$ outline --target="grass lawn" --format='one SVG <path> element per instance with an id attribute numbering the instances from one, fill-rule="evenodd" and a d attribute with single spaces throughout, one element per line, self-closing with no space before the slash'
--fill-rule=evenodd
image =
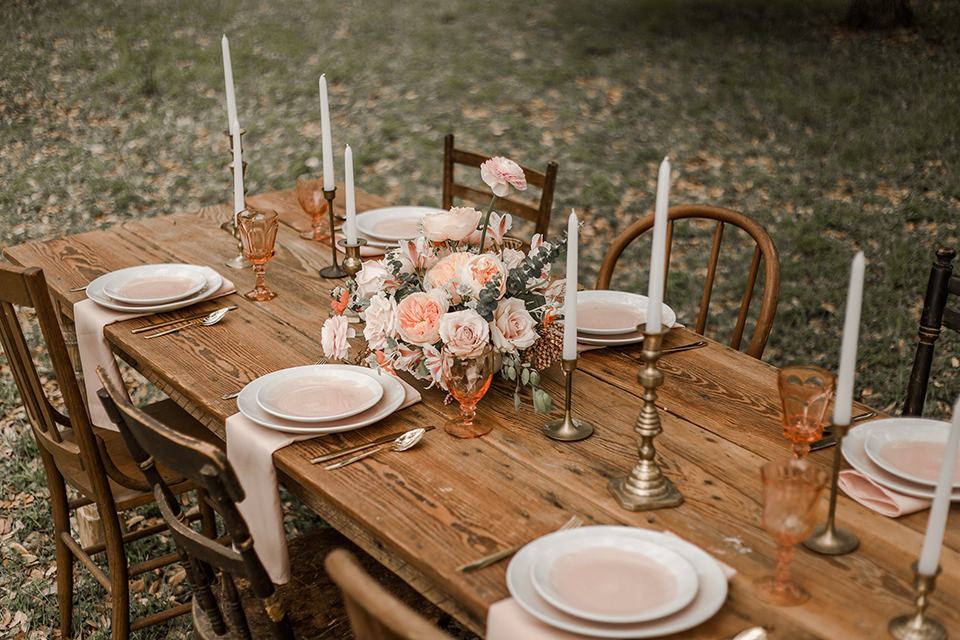
<path id="1" fill-rule="evenodd" d="M 885 411 L 899 413 L 914 352 L 920 305 L 934 248 L 945 243 L 959 249 L 960 5 L 940 0 L 913 0 L 917 28 L 887 33 L 846 32 L 837 27 L 850 0 L 601 0 L 597 2 L 492 0 L 309 2 L 302 0 L 136 0 L 7 0 L 0 7 L 0 244 L 8 246 L 230 200 L 231 196 L 220 36 L 229 36 L 251 194 L 286 188 L 321 156 L 317 77 L 329 79 L 334 148 L 353 147 L 358 186 L 400 204 L 439 205 L 443 135 L 455 131 L 459 146 L 507 156 L 535 168 L 555 159 L 560 165 L 551 229 L 558 232 L 571 208 L 586 222 L 581 243 L 582 281 L 591 284 L 607 246 L 622 228 L 652 209 L 658 162 L 667 155 L 673 163 L 671 203 L 709 203 L 740 210 L 765 225 L 781 252 L 781 303 L 763 359 L 777 366 L 807 362 L 836 370 L 850 261 L 858 249 L 866 253 L 867 270 L 855 397 Z M 1 362 L 0 478 L 1 609 L 0 635 L 53 636 L 57 627 L 50 554 L 41 531 L 48 526 L 42 476 L 9 373 Z M 703 239 L 693 230 L 680 239 L 666 300 L 688 324 L 698 306 Z M 957 336 L 943 337 L 927 402 L 927 416 L 945 418 L 960 389 Z M 715 299 L 718 316 L 707 334 L 724 339 L 734 319 L 728 312 L 746 267 L 729 265 Z M 84 637 L 105 637 L 99 591 L 90 579 L 79 591 L 78 628 Z M 626 260 L 618 287 L 645 287 L 647 270 L 642 252 Z M 156 578 L 165 590 L 173 580 Z"/>

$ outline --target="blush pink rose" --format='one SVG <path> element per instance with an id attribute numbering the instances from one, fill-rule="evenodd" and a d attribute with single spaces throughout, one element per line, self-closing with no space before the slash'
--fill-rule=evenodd
<path id="1" fill-rule="evenodd" d="M 514 298 L 501 301 L 494 315 L 494 321 L 491 325 L 491 334 L 494 345 L 503 352 L 510 352 L 525 349 L 533 344 L 539 336 L 535 330 L 536 323 L 530 314 L 526 309 L 523 300 Z"/>
<path id="2" fill-rule="evenodd" d="M 527 184 L 524 173 L 518 164 L 513 161 L 503 157 L 492 157 L 481 165 L 481 177 L 497 197 L 505 197 L 508 193 L 511 185 L 518 190 L 526 190 Z"/>
<path id="3" fill-rule="evenodd" d="M 439 329 L 439 323 L 447 309 L 447 303 L 439 296 L 434 294 L 417 292 L 407 296 L 400 301 L 397 308 L 397 327 L 398 333 L 405 341 L 415 345 L 422 346 L 435 343 L 440 338 Z"/>
<path id="4" fill-rule="evenodd" d="M 496 276 L 499 276 L 500 292 L 505 287 L 506 274 L 503 263 L 495 254 L 484 254 L 474 255 L 471 260 L 464 264 L 461 270 L 461 283 L 470 287 L 475 298 L 482 288 Z"/>
<path id="5" fill-rule="evenodd" d="M 370 348 L 375 351 L 387 348 L 388 344 L 387 338 L 397 339 L 397 305 L 396 300 L 381 293 L 371 298 L 371 302 L 365 312 L 365 319 L 366 323 L 363 334 Z"/>
<path id="6" fill-rule="evenodd" d="M 467 237 L 476 230 L 483 213 L 471 207 L 455 207 L 445 212 L 424 214 L 420 223 L 424 236 L 431 241 L 439 243 L 448 240 L 457 242 Z"/>
<path id="7" fill-rule="evenodd" d="M 355 330 L 350 326 L 346 317 L 337 315 L 329 318 L 325 321 L 321 330 L 321 344 L 325 357 L 331 360 L 341 360 L 347 358 L 349 351 L 349 346 L 348 338 L 356 337 Z"/>
<path id="8" fill-rule="evenodd" d="M 490 333 L 489 325 L 475 310 L 467 309 L 462 311 L 447 313 L 440 320 L 439 327 L 440 337 L 443 341 L 447 351 L 456 355 L 464 357 L 474 357 L 479 355 L 489 342 Z"/>

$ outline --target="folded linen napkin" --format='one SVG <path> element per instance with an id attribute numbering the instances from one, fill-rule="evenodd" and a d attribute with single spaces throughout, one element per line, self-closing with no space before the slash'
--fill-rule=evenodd
<path id="1" fill-rule="evenodd" d="M 929 508 L 933 500 L 909 496 L 892 490 L 877 483 L 858 471 L 851 469 L 839 472 L 838 487 L 854 500 L 883 515 L 894 518 Z"/>
<path id="2" fill-rule="evenodd" d="M 85 299 L 74 304 L 74 318 L 78 347 L 91 420 L 94 425 L 109 430 L 115 431 L 116 427 L 108 418 L 102 406 L 96 399 L 96 393 L 101 386 L 96 375 L 96 366 L 103 366 L 116 387 L 126 393 L 125 387 L 114 355 L 104 335 L 104 327 L 112 323 L 153 314 L 154 312 L 139 313 L 139 312 L 128 313 L 105 308 L 90 299 Z M 232 282 L 224 278 L 221 287 L 206 300 L 223 296 L 234 292 L 235 288 Z"/>
<path id="3" fill-rule="evenodd" d="M 272 458 L 273 452 L 290 444 L 317 436 L 313 434 L 296 434 L 283 432 L 261 426 L 238 413 L 226 419 L 226 436 L 227 456 L 233 467 L 246 495 L 238 507 L 246 522 L 253 538 L 257 554 L 275 584 L 285 584 L 291 578 L 276 471 Z M 419 391 L 401 379 L 406 395 L 398 410 L 419 402 L 421 398 Z"/>

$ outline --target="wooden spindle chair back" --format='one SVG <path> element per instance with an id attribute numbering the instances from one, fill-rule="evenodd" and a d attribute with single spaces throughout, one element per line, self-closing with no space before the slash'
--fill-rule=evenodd
<path id="1" fill-rule="evenodd" d="M 695 330 L 698 334 L 703 334 L 707 323 L 711 297 L 715 283 L 725 225 L 730 225 L 743 230 L 753 239 L 756 244 L 730 345 L 734 349 L 739 350 L 745 329 L 757 279 L 763 262 L 763 293 L 759 313 L 747 353 L 756 358 L 761 358 L 770 332 L 778 303 L 780 276 L 779 256 L 774 243 L 762 226 L 744 214 L 724 208 L 705 205 L 681 205 L 668 208 L 665 276 L 669 274 L 670 257 L 672 245 L 674 224 L 679 219 L 705 219 L 715 221 L 713 239 Z M 614 240 L 601 265 L 596 284 L 597 289 L 609 288 L 614 269 L 620 257 L 628 245 L 654 226 L 654 215 L 650 214 L 633 223 Z"/>
<path id="2" fill-rule="evenodd" d="M 509 213 L 534 223 L 534 233 L 542 235 L 546 239 L 558 167 L 556 162 L 550 160 L 544 173 L 521 165 L 528 185 L 540 188 L 541 196 L 538 205 L 532 205 L 519 199 L 515 196 L 498 197 L 494 209 L 501 213 Z M 478 169 L 490 156 L 455 148 L 453 134 L 447 134 L 444 141 L 444 155 L 442 201 L 442 208 L 447 209 L 453 207 L 453 198 L 459 198 L 482 206 L 484 211 L 493 197 L 492 191 L 484 185 L 482 189 L 456 182 L 455 177 L 456 164 Z M 483 184 L 478 177 L 476 182 Z"/>
<path id="3" fill-rule="evenodd" d="M 909 381 L 902 413 L 905 416 L 921 416 L 923 411 L 932 365 L 935 345 L 940 336 L 943 327 L 960 333 L 960 311 L 947 307 L 949 295 L 960 296 L 960 276 L 953 273 L 953 261 L 957 254 L 952 248 L 944 246 L 936 250 L 936 258 L 931 269 L 919 326 L 919 341 Z"/>

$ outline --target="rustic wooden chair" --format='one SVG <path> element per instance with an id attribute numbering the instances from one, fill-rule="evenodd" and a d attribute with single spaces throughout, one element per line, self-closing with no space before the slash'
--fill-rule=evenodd
<path id="1" fill-rule="evenodd" d="M 907 389 L 902 415 L 907 416 L 921 416 L 923 408 L 932 364 L 935 343 L 939 339 L 942 326 L 960 333 L 960 312 L 947 306 L 949 294 L 960 296 L 960 276 L 954 275 L 952 262 L 957 254 L 952 248 L 944 246 L 936 250 L 936 259 L 932 265 L 919 326 L 919 342 Z"/>
<path id="2" fill-rule="evenodd" d="M 148 484 L 129 455 L 119 433 L 92 427 L 42 271 L 37 268 L 21 268 L 0 264 L 0 338 L 38 445 L 48 482 L 54 526 L 57 574 L 57 591 L 62 638 L 72 637 L 74 560 L 79 560 L 112 597 L 112 636 L 118 640 L 127 640 L 131 631 L 187 613 L 190 605 L 186 603 L 135 621 L 130 620 L 129 579 L 177 561 L 176 554 L 169 554 L 128 566 L 124 544 L 167 530 L 165 525 L 147 527 L 125 534 L 118 513 L 153 502 L 153 495 Z M 14 305 L 34 308 L 67 415 L 58 411 L 48 399 Z M 89 503 L 96 505 L 103 528 L 104 541 L 86 547 L 71 535 L 70 513 Z M 144 408 L 156 420 L 171 420 L 195 430 L 207 431 L 171 401 L 162 401 Z M 164 471 L 173 491 L 178 494 L 194 488 L 192 484 Z M 205 507 L 191 518 L 203 517 L 205 532 L 214 535 L 213 512 Z M 94 562 L 93 556 L 106 552 L 108 573 Z M 76 498 L 68 495 L 67 484 L 75 490 Z"/>
<path id="3" fill-rule="evenodd" d="M 495 208 L 501 212 L 505 212 L 533 222 L 535 226 L 534 233 L 546 237 L 552 204 L 558 166 L 556 162 L 550 161 L 545 172 L 540 172 L 521 165 L 528 184 L 541 188 L 541 197 L 538 205 L 532 205 L 510 197 L 498 197 Z M 453 206 L 453 198 L 460 198 L 487 207 L 493 196 L 489 188 L 479 189 L 455 181 L 455 169 L 458 164 L 476 168 L 491 157 L 477 153 L 455 148 L 453 134 L 447 134 L 444 140 L 444 157 L 442 199 L 442 207 L 448 209 Z"/>
<path id="4" fill-rule="evenodd" d="M 102 388 L 98 393 L 111 420 L 118 426 L 134 459 L 138 461 L 153 486 L 162 516 L 169 526 L 178 550 L 188 567 L 188 578 L 194 589 L 193 620 L 196 637 L 205 640 L 263 638 L 289 640 L 295 637 L 336 640 L 346 637 L 348 622 L 335 585 L 322 570 L 323 557 L 331 548 L 347 546 L 363 557 L 365 565 L 389 584 L 391 590 L 420 611 L 439 619 L 442 614 L 410 587 L 332 528 L 319 528 L 288 542 L 292 577 L 287 584 L 275 587 L 257 555 L 246 523 L 235 504 L 244 499 L 244 492 L 223 450 L 178 432 L 154 420 L 131 404 L 98 368 Z M 233 545 L 225 546 L 200 534 L 182 520 L 180 505 L 162 477 L 156 472 L 155 463 L 179 471 L 205 489 L 210 504 L 221 517 Z M 220 589 L 215 589 L 215 571 L 219 570 Z"/>
<path id="5" fill-rule="evenodd" d="M 668 274 L 674 226 L 675 221 L 683 219 L 704 219 L 716 222 L 710 256 L 695 331 L 702 334 L 706 325 L 710 301 L 718 265 L 724 226 L 729 225 L 740 228 L 750 236 L 756 244 L 739 313 L 730 344 L 733 349 L 739 349 L 744 331 L 762 258 L 764 265 L 763 295 L 757 320 L 747 353 L 756 358 L 761 358 L 768 338 L 778 303 L 780 276 L 779 258 L 775 245 L 763 227 L 742 213 L 723 208 L 705 205 L 681 205 L 668 208 L 668 221 L 666 260 Z M 614 240 L 601 265 L 596 284 L 597 289 L 608 289 L 614 269 L 622 253 L 632 241 L 654 226 L 654 215 L 650 214 L 633 223 Z"/>
<path id="6" fill-rule="evenodd" d="M 453 640 L 450 636 L 399 600 L 367 573 L 354 555 L 345 549 L 333 549 L 326 558 L 325 565 L 327 572 L 340 589 L 356 640 Z"/>

